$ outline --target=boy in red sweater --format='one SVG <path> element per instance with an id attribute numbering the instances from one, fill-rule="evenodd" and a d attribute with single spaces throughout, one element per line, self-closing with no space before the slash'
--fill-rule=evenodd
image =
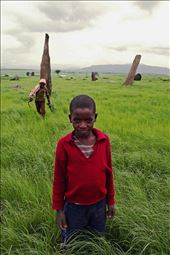
<path id="1" fill-rule="evenodd" d="M 59 226 L 62 231 L 63 242 L 66 242 L 69 236 L 74 232 L 78 230 L 89 229 L 101 233 L 105 233 L 106 213 L 109 218 L 113 218 L 115 213 L 114 202 L 114 188 L 112 168 L 110 143 L 107 135 L 93 127 L 97 117 L 96 110 L 96 106 L 94 100 L 90 97 L 85 95 L 81 95 L 76 97 L 71 101 L 69 118 L 74 128 L 73 132 L 68 134 L 60 139 L 57 144 L 54 168 L 54 175 L 52 201 L 52 206 L 55 211 L 56 209 L 56 218 Z"/>

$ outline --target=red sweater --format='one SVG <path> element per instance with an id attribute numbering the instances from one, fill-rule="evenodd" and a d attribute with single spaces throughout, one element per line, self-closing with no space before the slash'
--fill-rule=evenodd
<path id="1" fill-rule="evenodd" d="M 65 199 L 71 203 L 78 203 L 84 205 L 88 205 L 97 203 L 100 200 L 105 197 L 107 197 L 107 202 L 110 206 L 114 204 L 114 189 L 112 168 L 110 144 L 108 136 L 100 131 L 94 128 L 93 131 L 96 136 L 96 142 L 94 146 L 94 150 L 90 157 L 87 159 L 74 142 L 73 138 L 73 132 L 63 137 L 59 140 L 57 145 L 54 166 L 54 178 L 53 185 L 52 204 L 52 209 L 57 210 L 63 209 Z"/>

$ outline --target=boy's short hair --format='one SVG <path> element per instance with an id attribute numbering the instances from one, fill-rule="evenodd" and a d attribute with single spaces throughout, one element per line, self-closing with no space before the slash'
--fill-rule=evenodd
<path id="1" fill-rule="evenodd" d="M 70 113 L 72 113 L 73 112 L 75 108 L 87 108 L 92 109 L 95 114 L 96 110 L 96 105 L 93 99 L 90 97 L 86 95 L 79 95 L 75 97 L 74 97 L 71 102 L 70 105 Z"/>

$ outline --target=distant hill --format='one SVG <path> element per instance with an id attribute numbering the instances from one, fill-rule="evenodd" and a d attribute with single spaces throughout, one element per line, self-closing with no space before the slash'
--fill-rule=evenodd
<path id="1" fill-rule="evenodd" d="M 10 69 L 6 68 L 2 68 L 1 71 L 1 76 L 7 75 L 12 76 L 18 75 L 19 76 L 26 76 L 26 72 L 31 72 L 29 73 L 34 72 L 36 77 L 36 75 L 39 75 L 39 70 L 31 68 L 25 69 L 21 69 L 17 68 L 19 69 L 8 68 Z"/>
<path id="2" fill-rule="evenodd" d="M 108 74 L 106 73 L 119 74 L 128 74 L 131 67 L 131 64 L 113 65 L 109 64 L 111 65 L 93 65 L 88 67 L 82 68 L 57 68 L 57 65 L 56 68 L 54 64 L 52 67 L 52 74 L 54 74 L 56 69 L 61 69 L 61 73 L 90 73 L 94 71 L 100 73 L 98 74 L 103 73 Z M 170 69 L 165 67 L 152 66 L 141 64 L 138 66 L 137 73 L 146 74 L 161 75 L 170 76 Z M 13 75 L 26 76 L 26 72 L 29 71 L 30 72 L 34 71 L 35 73 L 35 75 L 39 75 L 39 70 L 35 68 L 14 69 L 1 68 L 1 74 L 2 76 L 6 74 L 11 75 Z"/>
<path id="3" fill-rule="evenodd" d="M 124 64 L 120 65 L 94 65 L 87 67 L 79 69 L 79 72 L 92 72 L 94 71 L 100 73 L 107 73 L 124 74 L 129 73 L 130 67 L 131 69 L 131 64 Z M 142 74 L 150 74 L 165 75 L 169 76 L 170 74 L 170 69 L 165 67 L 150 66 L 148 65 L 140 64 L 138 67 L 137 72 L 141 73 Z"/>

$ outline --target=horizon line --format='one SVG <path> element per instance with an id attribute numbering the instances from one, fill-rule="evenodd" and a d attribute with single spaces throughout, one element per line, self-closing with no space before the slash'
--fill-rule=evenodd
<path id="1" fill-rule="evenodd" d="M 111 65 L 115 66 L 114 65 L 120 66 L 127 65 L 132 65 L 131 63 L 128 63 L 124 64 L 96 64 L 83 67 L 76 67 L 72 66 L 68 67 L 63 67 L 65 66 L 61 67 L 59 65 L 58 69 L 80 69 L 80 70 L 85 68 L 89 68 L 93 66 L 110 66 L 108 65 L 113 66 Z M 11 69 L 20 70 L 24 70 L 31 69 L 40 70 L 40 68 L 33 66 L 30 66 L 26 67 L 21 67 L 23 68 L 19 67 L 1 67 L 1 70 L 5 69 L 9 69 L 13 70 Z M 141 63 L 140 65 L 139 63 L 139 68 L 141 64 L 142 65 L 147 66 L 149 67 L 153 67 L 164 68 L 170 69 L 170 67 L 164 66 L 149 65 Z M 51 70 L 54 70 L 58 67 L 53 67 L 55 68 L 51 68 Z M 53 64 L 56 65 L 58 64 Z"/>

